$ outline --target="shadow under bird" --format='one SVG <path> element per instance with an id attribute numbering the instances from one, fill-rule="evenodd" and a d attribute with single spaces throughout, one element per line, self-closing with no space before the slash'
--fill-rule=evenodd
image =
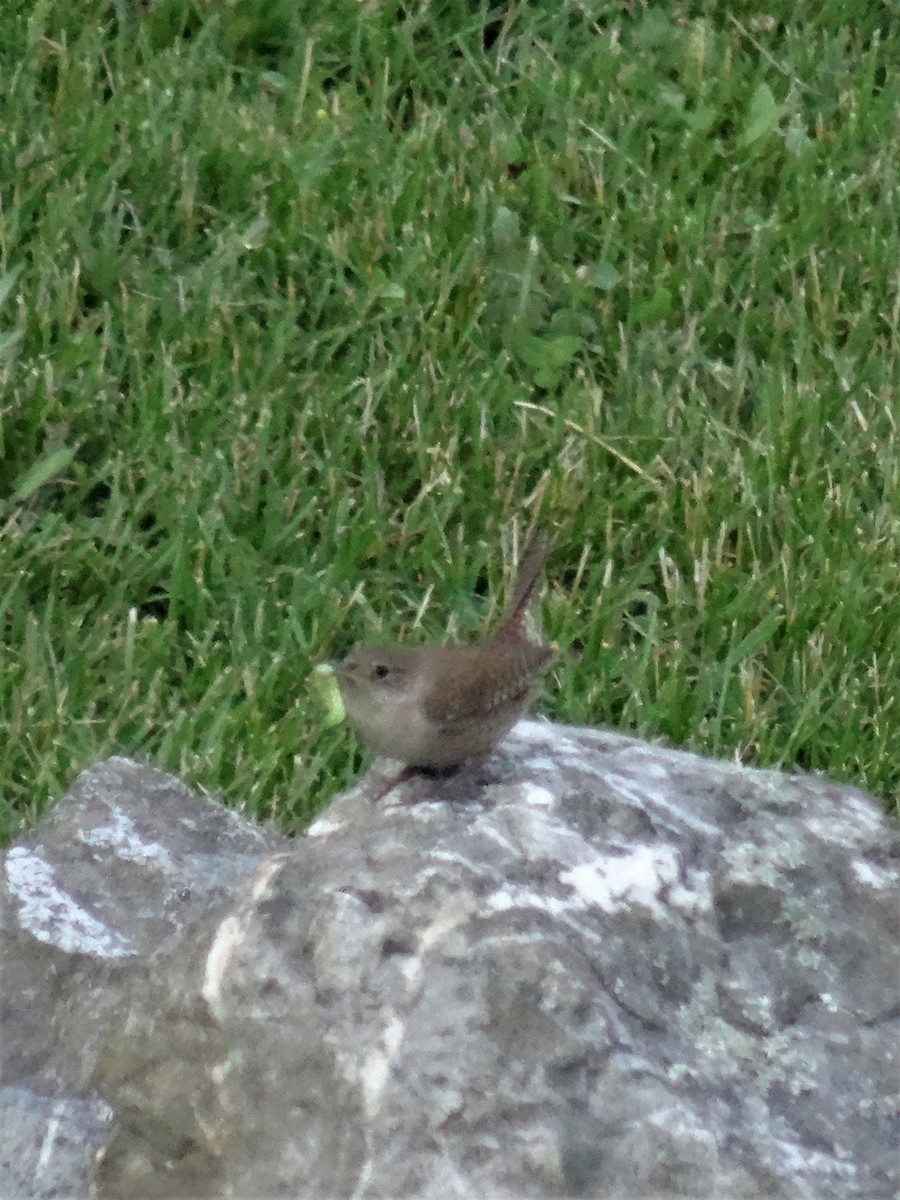
<path id="1" fill-rule="evenodd" d="M 383 755 L 415 768 L 444 769 L 490 752 L 524 712 L 555 649 L 528 631 L 527 605 L 553 545 L 547 536 L 535 536 L 523 557 L 508 608 L 493 634 L 484 642 L 468 646 L 446 645 L 412 647 L 385 645 L 355 647 L 334 669 L 347 717 L 363 743 Z"/>

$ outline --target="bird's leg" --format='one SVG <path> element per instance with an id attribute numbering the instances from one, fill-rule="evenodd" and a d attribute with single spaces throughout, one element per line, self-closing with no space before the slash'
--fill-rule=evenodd
<path id="1" fill-rule="evenodd" d="M 384 799 L 402 783 L 417 776 L 427 780 L 435 780 L 444 779 L 456 774 L 459 769 L 458 764 L 448 767 L 434 768 L 410 766 L 406 765 L 399 773 L 390 777 L 369 799 L 372 804 L 378 803 Z"/>
<path id="2" fill-rule="evenodd" d="M 400 772 L 390 777 L 387 781 L 383 783 L 373 795 L 369 797 L 370 801 L 373 805 L 381 801 L 403 782 L 417 773 L 415 768 L 408 766 L 404 766 Z"/>

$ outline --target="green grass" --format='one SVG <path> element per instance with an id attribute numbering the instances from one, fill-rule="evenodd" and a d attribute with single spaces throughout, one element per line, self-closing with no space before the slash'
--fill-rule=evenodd
<path id="1" fill-rule="evenodd" d="M 767 4 L 765 18 L 722 4 L 387 4 L 158 0 L 148 10 L 94 0 L 0 5 L 0 621 L 0 832 L 18 832 L 91 761 L 115 751 L 143 757 L 294 831 L 365 761 L 346 727 L 324 729 L 307 681 L 311 665 L 364 637 L 474 637 L 495 614 L 508 580 L 514 540 L 541 506 L 544 523 L 565 522 L 542 609 L 549 635 L 585 646 L 580 661 L 561 658 L 541 708 L 560 720 L 619 728 L 747 762 L 816 771 L 869 788 L 896 810 L 900 775 L 900 403 L 900 117 L 896 87 L 900 42 L 886 6 Z"/>

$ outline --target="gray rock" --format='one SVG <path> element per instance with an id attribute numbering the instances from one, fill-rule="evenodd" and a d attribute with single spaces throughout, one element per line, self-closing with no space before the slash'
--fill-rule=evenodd
<path id="1" fill-rule="evenodd" d="M 0 1191 L 14 1196 L 595 1197 L 893 1197 L 900 1188 L 900 901 L 898 836 L 875 802 L 850 787 L 711 761 L 612 734 L 523 721 L 490 758 L 439 780 L 417 775 L 372 805 L 377 779 L 339 798 L 294 842 L 253 825 L 162 774 L 117 758 L 86 771 L 47 819 L 6 852 L 1 933 L 5 1094 Z"/>
<path id="2" fill-rule="evenodd" d="M 46 1097 L 27 1088 L 0 1087 L 0 1195 L 6 1200 L 49 1200 L 53 1198 L 88 1195 L 98 1159 L 107 1144 L 113 1113 L 102 1101 L 71 1096 Z"/>

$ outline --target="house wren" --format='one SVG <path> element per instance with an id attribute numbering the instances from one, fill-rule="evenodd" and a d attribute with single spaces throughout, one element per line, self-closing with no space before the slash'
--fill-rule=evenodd
<path id="1" fill-rule="evenodd" d="M 548 538 L 540 535 L 533 539 L 523 558 L 508 608 L 494 634 L 483 643 L 467 646 L 357 646 L 334 669 L 348 720 L 363 742 L 378 752 L 414 768 L 447 768 L 490 751 L 524 712 L 539 674 L 552 656 L 555 648 L 528 635 L 526 620 L 528 602 L 552 546 Z"/>

